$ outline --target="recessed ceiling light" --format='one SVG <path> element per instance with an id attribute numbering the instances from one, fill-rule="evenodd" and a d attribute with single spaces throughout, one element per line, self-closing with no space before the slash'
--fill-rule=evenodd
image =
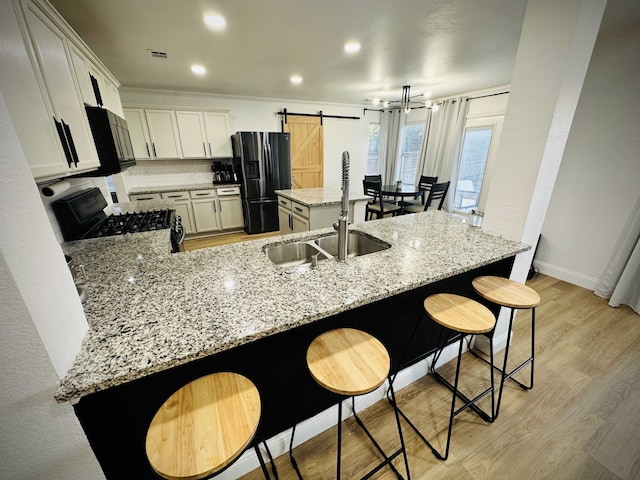
<path id="1" fill-rule="evenodd" d="M 360 43 L 354 42 L 349 42 L 344 45 L 344 48 L 345 52 L 350 53 L 355 53 L 359 51 L 361 47 Z"/>
<path id="2" fill-rule="evenodd" d="M 301 84 L 303 80 L 301 76 L 297 75 L 293 75 L 290 79 L 291 83 L 296 85 Z"/>
<path id="3" fill-rule="evenodd" d="M 199 75 L 203 75 L 206 73 L 206 69 L 204 66 L 200 65 L 192 65 L 191 68 L 191 70 L 194 74 Z"/>
<path id="4" fill-rule="evenodd" d="M 217 30 L 223 30 L 226 26 L 226 22 L 225 18 L 218 14 L 204 15 L 204 21 L 207 26 L 212 29 Z"/>

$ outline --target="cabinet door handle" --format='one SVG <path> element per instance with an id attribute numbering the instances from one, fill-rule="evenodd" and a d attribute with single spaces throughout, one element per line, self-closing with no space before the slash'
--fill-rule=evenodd
<path id="1" fill-rule="evenodd" d="M 294 207 L 296 211 L 300 212 L 304 211 L 302 209 L 298 207 Z"/>
<path id="2" fill-rule="evenodd" d="M 139 197 L 135 200 L 138 201 L 152 200 L 155 198 L 153 197 Z"/>
<path id="3" fill-rule="evenodd" d="M 213 204 L 214 213 L 217 213 L 216 203 L 218 203 L 214 201 Z"/>
<path id="4" fill-rule="evenodd" d="M 152 146 L 154 157 L 158 158 L 157 157 L 157 154 L 155 144 L 155 142 L 152 142 Z"/>
<path id="5" fill-rule="evenodd" d="M 212 156 L 212 153 L 211 144 L 212 143 L 208 142 L 209 148 L 209 155 Z"/>
<path id="6" fill-rule="evenodd" d="M 220 213 L 222 213 L 222 203 L 219 199 L 217 202 L 218 204 L 218 208 Z"/>
<path id="7" fill-rule="evenodd" d="M 67 140 L 63 128 L 62 123 L 58 122 L 54 116 L 53 118 L 57 132 L 58 133 L 68 166 L 70 168 L 72 163 L 72 159 Z"/>
<path id="8" fill-rule="evenodd" d="M 203 149 L 205 157 L 206 157 L 207 154 L 206 149 L 205 143 L 203 141 Z"/>
<path id="9" fill-rule="evenodd" d="M 168 198 L 179 198 L 182 196 L 180 195 L 167 195 Z"/>
<path id="10" fill-rule="evenodd" d="M 195 193 L 196 196 L 207 196 L 210 194 L 206 193 Z"/>
<path id="11" fill-rule="evenodd" d="M 148 142 L 145 142 L 145 144 L 148 158 L 149 157 L 151 157 L 151 155 L 149 147 Z"/>
<path id="12" fill-rule="evenodd" d="M 65 124 L 64 120 L 61 118 L 61 123 L 65 133 L 69 147 L 71 157 L 76 167 L 78 166 L 79 160 L 69 125 Z"/>
<path id="13" fill-rule="evenodd" d="M 289 216 L 289 227 L 292 231 L 293 229 L 293 218 L 291 214 Z"/>

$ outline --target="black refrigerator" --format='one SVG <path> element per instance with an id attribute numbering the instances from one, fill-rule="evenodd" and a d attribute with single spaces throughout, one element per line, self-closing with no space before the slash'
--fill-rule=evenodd
<path id="1" fill-rule="evenodd" d="M 234 170 L 241 184 L 241 189 L 245 230 L 250 234 L 274 231 L 279 230 L 278 213 L 278 204 L 275 190 L 291 188 L 291 174 L 290 141 L 289 133 L 267 132 L 236 132 L 232 137 Z"/>

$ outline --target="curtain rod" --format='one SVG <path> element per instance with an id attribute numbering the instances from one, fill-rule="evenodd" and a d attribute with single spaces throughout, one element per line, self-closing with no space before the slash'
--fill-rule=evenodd
<path id="1" fill-rule="evenodd" d="M 283 115 L 285 125 L 287 122 L 287 116 L 290 115 L 295 116 L 316 117 L 320 117 L 320 124 L 323 125 L 323 119 L 326 118 L 348 119 L 359 120 L 361 117 L 350 116 L 328 115 L 324 114 L 320 110 L 318 114 L 295 113 L 288 112 L 286 108 L 284 108 L 283 111 L 277 112 L 277 115 Z"/>
<path id="2" fill-rule="evenodd" d="M 511 93 L 508 91 L 503 91 L 505 92 L 500 92 L 496 93 L 481 95 L 476 96 L 467 98 L 467 101 L 475 99 L 483 98 L 501 95 Z"/>

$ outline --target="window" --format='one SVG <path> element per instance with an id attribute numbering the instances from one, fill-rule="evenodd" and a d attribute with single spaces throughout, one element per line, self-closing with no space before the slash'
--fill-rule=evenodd
<path id="1" fill-rule="evenodd" d="M 494 131 L 494 126 L 477 127 L 465 128 L 460 163 L 460 167 L 457 181 L 454 204 L 454 209 L 467 212 L 479 206 L 480 193 L 484 179 L 485 171 L 490 150 L 491 142 Z"/>
<path id="2" fill-rule="evenodd" d="M 382 174 L 380 162 L 380 124 L 369 123 L 368 146 L 368 153 L 366 174 Z"/>
<path id="3" fill-rule="evenodd" d="M 398 168 L 398 179 L 404 183 L 413 184 L 416 182 L 416 176 L 420 155 L 421 148 L 425 127 L 425 123 L 409 123 L 403 128 L 402 151 Z"/>

